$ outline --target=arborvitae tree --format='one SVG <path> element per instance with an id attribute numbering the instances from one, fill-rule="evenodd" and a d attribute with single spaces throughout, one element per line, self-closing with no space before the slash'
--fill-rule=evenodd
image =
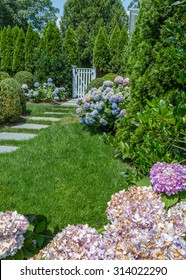
<path id="1" fill-rule="evenodd" d="M 12 30 L 13 41 L 14 47 L 15 49 L 15 46 L 19 32 L 20 28 L 17 26 L 15 26 Z"/>
<path id="2" fill-rule="evenodd" d="M 7 38 L 7 29 L 5 26 L 2 31 L 1 38 L 1 71 L 5 71 L 5 58 L 6 54 Z"/>
<path id="3" fill-rule="evenodd" d="M 6 42 L 7 42 L 5 55 L 4 62 L 4 68 L 3 70 L 9 73 L 10 75 L 12 71 L 13 55 L 13 50 L 14 52 L 13 47 L 14 47 L 13 44 L 13 39 L 12 30 L 9 25 L 6 33 Z"/>
<path id="4" fill-rule="evenodd" d="M 118 57 L 122 54 L 121 53 L 119 49 L 120 37 L 120 29 L 118 25 L 116 25 L 111 35 L 109 43 L 110 58 L 110 62 L 109 64 L 110 68 L 110 72 L 117 73 L 120 67 L 121 63 L 121 57 Z"/>
<path id="5" fill-rule="evenodd" d="M 73 29 L 69 26 L 67 30 L 63 45 L 65 54 L 66 55 L 68 60 L 71 65 L 78 65 L 78 43 L 76 35 Z"/>
<path id="6" fill-rule="evenodd" d="M 110 37 L 110 35 L 116 24 L 119 24 L 120 29 L 128 25 L 128 18 L 124 8 L 122 4 L 121 0 L 91 0 L 77 1 L 67 0 L 64 6 L 64 13 L 61 22 L 61 26 L 62 34 L 65 34 L 70 25 L 77 35 L 78 43 L 78 50 L 80 62 L 81 66 L 92 66 L 92 61 L 93 53 L 92 51 L 94 47 L 95 38 L 97 35 L 100 28 L 104 26 L 106 28 L 106 32 Z"/>
<path id="7" fill-rule="evenodd" d="M 20 29 L 18 35 L 15 46 L 14 51 L 13 58 L 13 62 L 12 69 L 14 73 L 18 72 L 19 71 L 23 71 L 25 68 L 25 37 L 24 33 L 22 29 Z"/>
<path id="8" fill-rule="evenodd" d="M 128 59 L 128 41 L 129 39 L 127 30 L 124 26 L 124 29 L 123 27 L 120 33 L 119 42 L 119 50 L 120 66 L 121 66 L 118 72 L 118 73 L 122 74 L 126 73 L 127 69 L 126 64 L 126 59 Z"/>
<path id="9" fill-rule="evenodd" d="M 44 33 L 40 43 L 38 54 L 38 59 L 36 69 L 36 74 L 39 79 L 46 79 L 50 77 L 54 79 L 55 82 L 59 84 L 60 83 L 62 78 L 61 69 L 63 67 L 62 46 L 62 40 L 61 36 L 60 31 L 58 28 L 55 23 L 48 23 L 44 31 Z"/>
<path id="10" fill-rule="evenodd" d="M 0 28 L 0 70 L 1 68 L 1 44 L 2 34 L 2 30 Z"/>
<path id="11" fill-rule="evenodd" d="M 106 34 L 105 27 L 101 27 L 97 36 L 95 40 L 93 55 L 93 64 L 97 69 L 97 73 L 101 75 L 107 73 L 109 69 L 109 59 L 110 61 L 109 47 Z"/>
<path id="12" fill-rule="evenodd" d="M 39 32 L 34 31 L 31 25 L 29 25 L 27 31 L 25 41 L 25 70 L 26 70 L 33 73 L 35 69 L 36 57 L 36 48 L 38 48 L 39 44 L 40 37 L 38 33 Z"/>

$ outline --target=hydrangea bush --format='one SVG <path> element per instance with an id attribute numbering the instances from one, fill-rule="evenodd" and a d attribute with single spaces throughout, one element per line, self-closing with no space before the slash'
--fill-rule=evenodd
<path id="1" fill-rule="evenodd" d="M 78 104 L 82 106 L 76 110 L 76 114 L 80 116 L 80 123 L 89 126 L 105 131 L 114 131 L 115 125 L 126 115 L 126 111 L 124 108 L 125 94 L 127 97 L 126 86 L 129 82 L 129 79 L 124 79 L 118 75 L 115 80 L 115 84 L 110 81 L 105 81 L 102 87 L 98 88 L 93 88 L 82 98 L 78 100 Z"/>
<path id="2" fill-rule="evenodd" d="M 37 102 L 57 102 L 64 101 L 68 95 L 65 88 L 63 87 L 56 87 L 54 83 L 52 78 L 49 78 L 45 84 L 44 82 L 41 86 L 39 82 L 35 82 L 34 85 L 34 89 L 29 89 L 27 85 L 28 84 L 24 84 L 23 83 L 22 88 L 28 101 Z"/>
<path id="3" fill-rule="evenodd" d="M 24 243 L 24 237 L 23 235 L 26 231 L 29 225 L 29 224 L 26 218 L 16 212 L 11 212 L 9 211 L 4 213 L 0 211 L 0 259 L 6 258 L 6 257 L 15 255 L 16 254 L 18 250 L 20 250 Z"/>
<path id="4" fill-rule="evenodd" d="M 105 249 L 104 242 L 102 236 L 94 229 L 87 226 L 89 225 L 84 225 L 70 226 L 64 229 L 61 233 L 57 234 L 51 243 L 50 243 L 42 250 L 32 259 L 39 260 L 41 259 L 46 260 L 99 260 L 104 259 L 105 255 Z"/>

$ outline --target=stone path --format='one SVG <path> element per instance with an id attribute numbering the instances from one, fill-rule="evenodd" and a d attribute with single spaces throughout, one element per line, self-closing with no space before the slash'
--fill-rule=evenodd
<path id="1" fill-rule="evenodd" d="M 36 120 L 49 121 L 53 122 L 61 120 L 59 119 L 61 118 L 47 117 L 32 117 L 28 119 L 32 120 Z"/>
<path id="2" fill-rule="evenodd" d="M 44 112 L 42 117 L 38 116 L 33 116 L 28 119 L 32 121 L 33 121 L 33 123 L 21 123 L 13 126 L 10 128 L 17 129 L 33 129 L 38 130 L 45 129 L 49 127 L 49 125 L 42 124 L 38 124 L 34 123 L 34 121 L 47 121 L 56 122 L 62 119 L 59 117 L 48 117 L 43 115 L 61 115 L 61 117 L 68 113 L 67 108 L 64 108 L 64 112 L 56 112 L 58 111 L 52 112 Z M 18 141 L 27 140 L 31 139 L 37 136 L 37 134 L 12 132 L 0 132 L 0 140 L 14 140 Z M 3 145 L 0 145 L 0 154 L 2 153 L 6 153 L 15 151 L 21 147 L 19 147 L 7 145 L 3 143 Z M 63 103 L 62 106 L 77 106 L 76 101 L 77 103 L 77 99 L 73 99 Z"/>
<path id="3" fill-rule="evenodd" d="M 74 99 L 72 99 L 61 104 L 61 106 L 71 106 L 78 107 L 78 106 L 77 102 L 78 98 Z"/>
<path id="4" fill-rule="evenodd" d="M 35 129 L 39 130 L 44 129 L 49 127 L 49 125 L 38 124 L 26 123 L 22 123 L 24 124 L 19 124 L 12 127 L 12 128 L 19 129 L 17 128 L 22 129 Z"/>
<path id="5" fill-rule="evenodd" d="M 37 134 L 20 133 L 19 133 L 3 132 L 1 133 L 0 134 L 0 140 L 18 140 L 16 141 L 26 140 L 34 138 Z"/>
<path id="6" fill-rule="evenodd" d="M 0 153 L 6 153 L 10 152 L 15 151 L 18 149 L 19 149 L 19 147 L 11 146 L 0 146 Z"/>

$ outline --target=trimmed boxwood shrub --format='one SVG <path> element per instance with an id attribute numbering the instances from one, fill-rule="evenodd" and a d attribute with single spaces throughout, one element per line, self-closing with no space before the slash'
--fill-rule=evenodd
<path id="1" fill-rule="evenodd" d="M 35 80 L 35 76 L 30 72 L 26 71 L 20 71 L 15 74 L 14 78 L 20 85 L 25 84 L 27 84 L 29 88 L 32 88 L 34 84 Z"/>
<path id="2" fill-rule="evenodd" d="M 109 73 L 105 75 L 101 78 L 105 81 L 108 80 L 114 82 L 115 79 L 118 75 L 119 74 Z"/>
<path id="3" fill-rule="evenodd" d="M 8 78 L 10 78 L 9 74 L 6 72 L 0 72 L 0 82 L 5 79 Z"/>
<path id="4" fill-rule="evenodd" d="M 16 81 L 15 81 L 12 79 L 6 79 L 0 82 L 0 121 L 1 123 L 7 121 L 13 122 L 17 120 L 18 120 L 22 113 L 22 111 L 20 99 L 20 93 L 21 87 L 17 86 L 15 86 Z"/>
<path id="5" fill-rule="evenodd" d="M 23 115 L 26 111 L 26 99 L 25 94 L 22 89 L 20 85 L 16 80 L 11 78 L 7 78 L 6 80 L 5 78 L 5 82 L 14 87 L 17 93 L 18 92 L 19 94 L 21 107 L 22 109 L 22 113 Z"/>
<path id="6" fill-rule="evenodd" d="M 87 93 L 90 89 L 94 88 L 98 88 L 102 86 L 105 80 L 102 78 L 97 78 L 93 80 L 92 80 L 90 84 L 88 86 L 86 91 Z"/>

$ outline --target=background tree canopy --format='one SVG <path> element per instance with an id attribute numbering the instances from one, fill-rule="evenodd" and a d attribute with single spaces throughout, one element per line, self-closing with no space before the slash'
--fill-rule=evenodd
<path id="1" fill-rule="evenodd" d="M 15 1 L 9 0 L 0 0 L 0 27 L 8 26 L 9 24 L 12 28 L 16 25 L 17 25 L 25 30 L 30 22 L 32 25 L 34 29 L 38 29 L 40 31 L 45 27 L 47 23 L 52 21 L 56 21 L 57 19 L 56 13 L 59 11 L 58 9 L 53 7 L 52 2 L 51 0 L 13 0 Z"/>
<path id="2" fill-rule="evenodd" d="M 103 25 L 106 29 L 106 34 L 110 36 L 110 35 L 117 23 L 121 30 L 124 26 L 127 26 L 128 18 L 124 8 L 120 0 L 86 0 L 82 1 L 76 0 L 67 0 L 64 6 L 64 14 L 61 20 L 61 30 L 64 38 L 64 36 L 69 26 L 74 30 L 77 36 L 78 40 L 78 51 L 80 55 L 80 66 L 91 66 L 92 64 L 94 42 L 99 30 Z"/>

